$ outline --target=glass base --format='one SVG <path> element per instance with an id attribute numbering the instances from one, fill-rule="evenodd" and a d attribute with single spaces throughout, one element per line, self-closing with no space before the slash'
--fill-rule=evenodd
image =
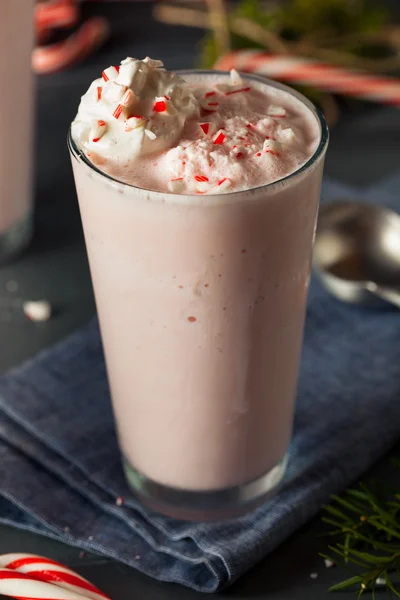
<path id="1" fill-rule="evenodd" d="M 15 257 L 18 254 L 27 247 L 32 237 L 33 229 L 33 224 L 32 215 L 29 214 L 25 216 L 10 229 L 3 233 L 0 233 L 0 264 L 4 263 Z"/>
<path id="2" fill-rule="evenodd" d="M 285 472 L 287 463 L 287 454 L 279 463 L 266 474 L 248 483 L 234 487 L 215 491 L 189 491 L 169 487 L 151 480 L 139 472 L 123 457 L 123 466 L 128 483 L 132 491 L 143 503 L 152 509 L 165 515 L 180 519 L 194 521 L 206 521 L 226 519 L 243 515 L 259 506 L 273 494 L 281 481 Z"/>

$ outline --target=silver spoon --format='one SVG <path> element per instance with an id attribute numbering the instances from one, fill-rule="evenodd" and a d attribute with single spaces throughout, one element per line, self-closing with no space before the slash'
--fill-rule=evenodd
<path id="1" fill-rule="evenodd" d="M 355 201 L 339 201 L 322 205 L 319 214 L 313 260 L 315 270 L 329 291 L 343 301 L 374 307 L 381 307 L 389 303 L 400 308 L 400 215 L 390 209 Z"/>

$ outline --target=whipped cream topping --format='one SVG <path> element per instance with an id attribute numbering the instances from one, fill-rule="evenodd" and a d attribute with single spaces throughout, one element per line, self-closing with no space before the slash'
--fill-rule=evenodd
<path id="1" fill-rule="evenodd" d="M 187 82 L 176 74 L 165 71 L 161 62 L 147 58 L 142 61 L 129 58 L 121 62 L 121 67 L 111 67 L 104 72 L 102 79 L 94 82 L 82 99 L 76 119 L 72 126 L 72 136 L 93 163 L 112 176 L 124 182 L 148 189 L 183 194 L 217 194 L 256 187 L 281 179 L 300 168 L 315 151 L 319 135 L 317 121 L 301 101 L 284 91 L 242 77 L 233 69 L 229 75 L 203 74 L 190 74 Z"/>
<path id="2" fill-rule="evenodd" d="M 174 145 L 180 138 L 187 119 L 198 116 L 200 107 L 185 80 L 176 74 L 163 69 L 163 62 L 146 57 L 143 61 L 128 57 L 118 66 L 111 66 L 103 71 L 102 77 L 92 83 L 86 94 L 82 97 L 77 116 L 72 124 L 72 136 L 81 148 L 87 151 L 88 157 L 92 156 L 93 161 L 103 165 L 107 158 L 122 164 L 131 164 L 137 157 L 156 152 L 160 153 Z"/>

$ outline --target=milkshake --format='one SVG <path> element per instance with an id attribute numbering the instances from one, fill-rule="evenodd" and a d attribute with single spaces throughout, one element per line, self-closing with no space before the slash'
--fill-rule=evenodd
<path id="1" fill-rule="evenodd" d="M 32 184 L 32 133 L 33 81 L 31 69 L 31 53 L 33 45 L 33 12 L 34 0 L 2 0 L 0 23 L 0 79 L 2 86 L 0 105 L 1 120 L 0 151 L 0 263 L 6 260 L 27 244 L 31 236 Z"/>
<path id="2" fill-rule="evenodd" d="M 128 483 L 143 501 L 161 512 L 182 518 L 197 519 L 220 518 L 246 512 L 265 499 L 283 477 L 291 434 L 313 240 L 327 137 L 326 126 L 307 99 L 283 86 L 255 77 L 213 72 L 167 73 L 159 61 L 126 59 L 120 66 L 108 68 L 83 97 L 69 139 L 72 160 L 95 294 L 119 439 Z"/>

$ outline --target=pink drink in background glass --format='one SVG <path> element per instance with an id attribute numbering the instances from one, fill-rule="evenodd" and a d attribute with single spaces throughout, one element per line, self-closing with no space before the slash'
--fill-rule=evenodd
<path id="1" fill-rule="evenodd" d="M 6 260 L 27 244 L 31 236 L 32 226 L 31 216 L 32 210 L 32 137 L 33 80 L 31 68 L 31 55 L 34 34 L 33 15 L 34 0 L 2 0 L 0 8 L 0 79 L 2 83 L 0 103 L 0 253 L 0 262 Z"/>
<path id="2" fill-rule="evenodd" d="M 220 195 L 169 194 L 127 185 L 98 171 L 77 148 L 70 137 L 70 149 L 100 323 L 114 410 L 126 475 L 133 490 L 146 503 L 159 511 L 182 518 L 197 519 L 221 518 L 246 512 L 264 500 L 280 481 L 284 472 L 291 434 L 313 242 L 327 136 L 326 126 L 310 103 L 294 91 L 289 93 L 304 109 L 304 127 L 316 127 L 316 150 L 303 167 L 276 183 Z M 251 77 L 249 82 L 257 82 L 288 95 L 288 87 Z M 185 75 L 191 82 L 208 75 L 194 72 Z"/>

